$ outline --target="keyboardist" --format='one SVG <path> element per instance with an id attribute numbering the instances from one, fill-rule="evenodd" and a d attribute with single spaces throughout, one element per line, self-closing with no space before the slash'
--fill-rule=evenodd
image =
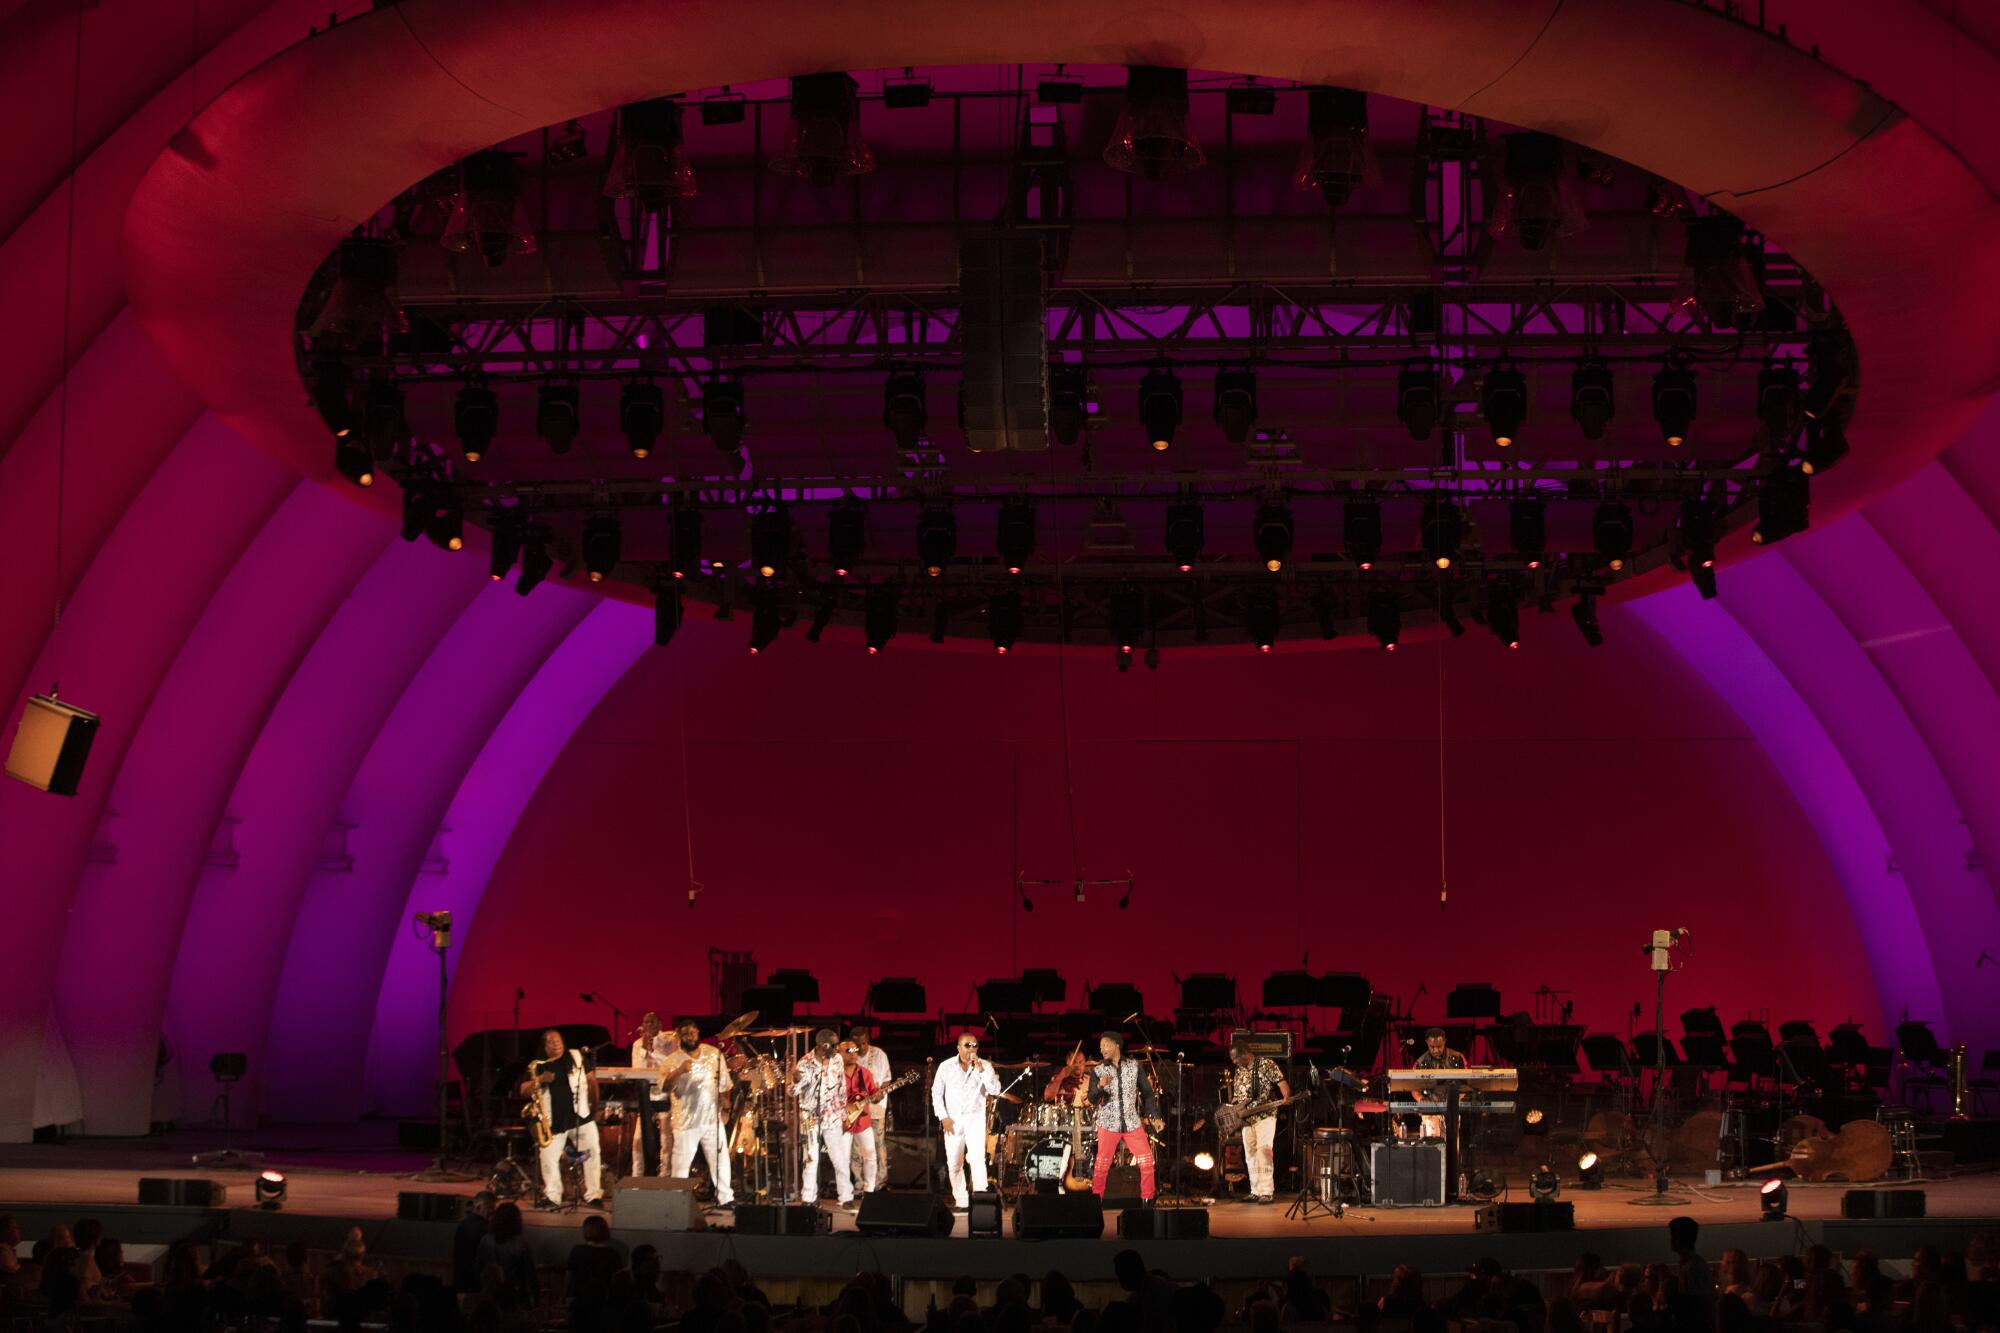
<path id="1" fill-rule="evenodd" d="M 1425 1051 L 1412 1061 L 1412 1067 L 1418 1069 L 1463 1069 L 1469 1065 L 1464 1054 L 1447 1049 L 1445 1031 L 1439 1027 L 1430 1027 L 1425 1034 Z M 1443 1138 L 1445 1134 L 1445 1117 L 1441 1114 L 1420 1116 L 1420 1133 L 1427 1138 Z M 1420 1100 L 1441 1102 L 1446 1098 L 1442 1088 L 1425 1088 L 1418 1093 Z"/>

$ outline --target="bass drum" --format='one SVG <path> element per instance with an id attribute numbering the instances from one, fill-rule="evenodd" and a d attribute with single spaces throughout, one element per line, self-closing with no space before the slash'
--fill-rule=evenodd
<path id="1" fill-rule="evenodd" d="M 1034 1144 L 1025 1155 L 1022 1176 L 1031 1188 L 1043 1182 L 1063 1182 L 1071 1153 L 1069 1141 L 1061 1139 L 1044 1139 Z"/>

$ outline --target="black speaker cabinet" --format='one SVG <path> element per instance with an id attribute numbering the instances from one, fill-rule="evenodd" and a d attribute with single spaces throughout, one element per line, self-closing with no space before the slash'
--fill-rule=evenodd
<path id="1" fill-rule="evenodd" d="M 397 1216 L 399 1220 L 433 1222 L 456 1222 L 462 1218 L 466 1201 L 465 1195 L 433 1191 L 399 1191 L 397 1197 Z"/>
<path id="2" fill-rule="evenodd" d="M 862 1194 L 856 1221 L 856 1230 L 866 1234 L 929 1236 L 949 1235 L 952 1227 L 952 1212 L 948 1200 L 935 1194 L 885 1191 Z"/>
<path id="3" fill-rule="evenodd" d="M 1850 1219 L 1895 1218 L 1923 1218 L 1926 1214 L 1926 1195 L 1922 1189 L 1852 1189 L 1844 1192 L 1842 1203 L 1842 1217 Z"/>
<path id="4" fill-rule="evenodd" d="M 1125 1239 L 1206 1239 L 1209 1235 L 1209 1212 L 1201 1208 L 1138 1208 L 1124 1208 L 1118 1215 L 1117 1230 L 1119 1237 Z"/>
<path id="5" fill-rule="evenodd" d="M 1111 1166 L 1108 1172 L 1103 1197 L 1104 1205 L 1108 1208 L 1136 1207 L 1142 1202 L 1139 1167 L 1128 1163 Z"/>
<path id="6" fill-rule="evenodd" d="M 1371 1149 L 1371 1172 L 1373 1183 L 1373 1202 L 1379 1206 L 1442 1206 L 1445 1202 L 1445 1147 L 1439 1142 L 1385 1139 L 1375 1142 Z"/>
<path id="7" fill-rule="evenodd" d="M 36 695 L 29 698 L 5 765 L 6 774 L 40 789 L 57 795 L 74 796 L 77 790 L 87 756 L 99 724 L 98 716 L 45 695 Z"/>
<path id="8" fill-rule="evenodd" d="M 831 1229 L 829 1216 L 815 1205 L 795 1204 L 739 1204 L 734 1207 L 736 1231 L 743 1234 L 766 1235 L 826 1235 Z"/>
<path id="9" fill-rule="evenodd" d="M 967 1222 L 967 1237 L 998 1238 L 1003 1234 L 1003 1217 L 1000 1194 L 994 1192 L 971 1192 L 968 1197 Z"/>
<path id="10" fill-rule="evenodd" d="M 1479 1209 L 1475 1214 L 1475 1231 L 1507 1234 L 1570 1231 L 1574 1230 L 1574 1206 L 1570 1201 L 1536 1200 L 1525 1202 L 1501 1202 Z"/>
<path id="11" fill-rule="evenodd" d="M 1104 1230 L 1104 1213 L 1102 1201 L 1096 1195 L 1085 1193 L 1049 1195 L 1031 1194 L 1020 1198 L 1014 1214 L 1014 1235 L 1020 1239 L 1101 1238 Z"/>
<path id="12" fill-rule="evenodd" d="M 226 1188 L 221 1182 L 197 1178 L 142 1178 L 138 1181 L 138 1202 L 142 1205 L 181 1207 L 220 1208 L 225 1206 Z"/>

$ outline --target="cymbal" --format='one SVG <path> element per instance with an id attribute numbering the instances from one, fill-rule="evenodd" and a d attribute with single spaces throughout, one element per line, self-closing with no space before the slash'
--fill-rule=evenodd
<path id="1" fill-rule="evenodd" d="M 1151 1054 L 1172 1054 L 1172 1048 L 1167 1046 L 1145 1045 L 1134 1045 L 1126 1049 L 1127 1053 L 1136 1055 Z"/>
<path id="2" fill-rule="evenodd" d="M 763 1038 L 768 1037 L 780 1037 L 795 1034 L 807 1034 L 814 1030 L 810 1026 L 801 1025 L 797 1026 L 782 1027 L 740 1032 L 732 1035 L 738 1035 Z"/>
<path id="3" fill-rule="evenodd" d="M 759 1011 L 753 1009 L 742 1014 L 732 1020 L 715 1034 L 717 1039 L 726 1039 L 742 1034 L 759 1018 Z"/>
<path id="4" fill-rule="evenodd" d="M 996 1095 L 997 1099 L 1009 1102 L 1015 1104 L 1021 1104 L 1024 1100 L 1020 1095 L 1006 1092 L 1003 1092 Z"/>
<path id="5" fill-rule="evenodd" d="M 1037 1067 L 1048 1067 L 1052 1063 L 1046 1060 L 1028 1059 L 1017 1062 L 993 1062 L 996 1069 L 1002 1068 L 1011 1069 Z"/>

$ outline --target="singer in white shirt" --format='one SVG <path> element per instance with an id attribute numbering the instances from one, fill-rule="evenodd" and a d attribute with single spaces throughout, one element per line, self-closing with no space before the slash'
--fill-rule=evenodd
<path id="1" fill-rule="evenodd" d="M 979 1036 L 967 1032 L 958 1038 L 956 1057 L 936 1069 L 931 1092 L 933 1109 L 943 1130 L 948 1173 L 956 1207 L 964 1211 L 969 1205 L 965 1168 L 970 1165 L 972 1191 L 985 1192 L 988 1188 L 985 1137 L 988 1099 L 1001 1093 L 1001 1086 L 991 1063 L 978 1058 Z"/>
<path id="2" fill-rule="evenodd" d="M 667 1066 L 672 1109 L 672 1175 L 685 1179 L 691 1171 L 697 1148 L 704 1154 L 720 1207 L 733 1205 L 729 1155 L 723 1142 L 724 1100 L 731 1087 L 727 1065 L 716 1047 L 701 1043 L 697 1025 L 686 1023 L 675 1031 L 679 1050 Z"/>
<path id="3" fill-rule="evenodd" d="M 637 1133 L 632 1135 L 632 1174 L 639 1177 L 648 1174 L 647 1158 L 652 1157 L 651 1175 L 666 1176 L 670 1150 L 669 1101 L 667 1090 L 656 1083 L 646 1087 L 633 1120 Z M 640 1029 L 632 1045 L 631 1065 L 636 1070 L 661 1070 L 678 1047 L 673 1037 L 663 1033 L 658 1013 L 649 1011 L 642 1018 Z"/>

